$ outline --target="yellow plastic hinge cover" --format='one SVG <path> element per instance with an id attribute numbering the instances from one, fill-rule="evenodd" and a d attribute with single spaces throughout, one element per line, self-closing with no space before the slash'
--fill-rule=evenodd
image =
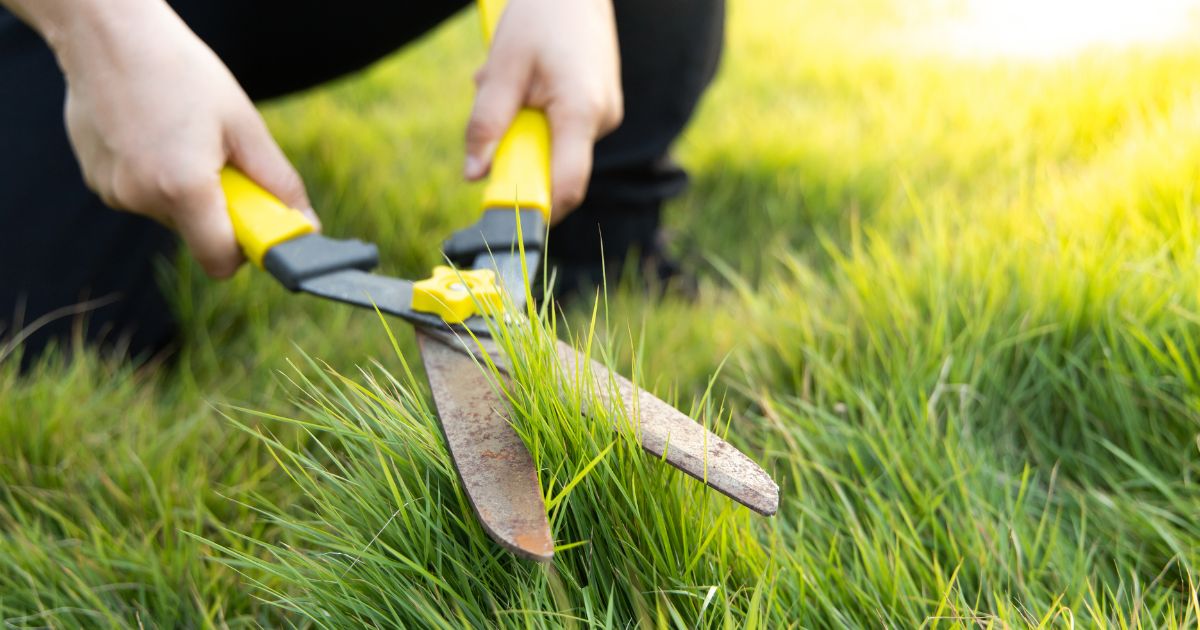
<path id="1" fill-rule="evenodd" d="M 461 323 L 481 311 L 485 314 L 495 314 L 503 308 L 503 300 L 493 271 L 485 269 L 479 270 L 457 270 L 444 266 L 436 266 L 430 278 L 413 283 L 412 310 L 435 314 L 448 323 L 454 324 Z"/>

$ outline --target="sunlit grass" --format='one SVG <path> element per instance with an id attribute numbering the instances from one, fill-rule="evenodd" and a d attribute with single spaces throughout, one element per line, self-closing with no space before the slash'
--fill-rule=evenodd
<path id="1" fill-rule="evenodd" d="M 596 393 L 574 387 L 558 370 L 553 337 L 536 325 L 506 330 L 499 339 L 511 359 L 511 387 L 496 384 L 514 411 L 514 425 L 530 448 L 541 481 L 558 549 L 553 567 L 518 560 L 489 540 L 475 519 L 442 442 L 424 385 L 408 373 L 398 378 L 377 366 L 350 379 L 308 359 L 295 375 L 296 414 L 287 419 L 260 413 L 248 417 L 289 424 L 300 430 L 292 440 L 281 439 L 259 427 L 242 426 L 267 445 L 303 500 L 281 505 L 262 495 L 247 500 L 286 535 L 287 544 L 264 541 L 229 530 L 225 534 L 244 543 L 244 550 L 226 548 L 227 561 L 261 589 L 260 597 L 317 624 L 350 627 L 448 627 L 502 625 L 518 627 L 600 626 L 632 620 L 653 624 L 656 619 L 712 623 L 766 613 L 753 588 L 775 578 L 759 571 L 767 565 L 767 551 L 756 533 L 768 526 L 719 495 L 644 454 L 633 432 L 612 429 L 629 425 L 629 418 L 584 415 Z"/>

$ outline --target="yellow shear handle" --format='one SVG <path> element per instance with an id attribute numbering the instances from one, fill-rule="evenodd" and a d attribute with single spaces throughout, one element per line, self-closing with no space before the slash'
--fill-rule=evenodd
<path id="1" fill-rule="evenodd" d="M 492 164 L 489 178 L 484 190 L 483 209 L 498 207 L 507 208 L 518 207 L 539 210 L 548 221 L 551 207 L 550 154 L 550 132 L 544 112 L 524 107 L 518 114 L 498 145 Z M 490 42 L 507 0 L 477 0 L 484 29 L 485 41 Z"/>
<path id="2" fill-rule="evenodd" d="M 221 184 L 225 194 L 228 211 L 237 240 L 247 258 L 261 268 L 263 256 L 272 247 L 280 243 L 314 231 L 314 227 L 302 213 L 285 205 L 282 201 L 250 179 L 235 167 L 225 167 L 220 174 Z"/>

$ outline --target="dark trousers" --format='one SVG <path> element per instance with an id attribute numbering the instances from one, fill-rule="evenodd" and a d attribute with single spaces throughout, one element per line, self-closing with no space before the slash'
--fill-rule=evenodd
<path id="1" fill-rule="evenodd" d="M 170 346 L 175 330 L 170 308 L 156 284 L 156 261 L 173 253 L 177 242 L 171 233 L 147 219 L 109 209 L 85 187 L 63 125 L 64 81 L 51 53 L 35 33 L 0 8 L 0 342 L 41 319 L 39 330 L 23 340 L 26 365 L 52 341 L 81 339 L 133 356 L 144 356 Z M 551 233 L 551 254 L 568 261 L 599 261 L 601 233 L 606 258 L 622 258 L 631 247 L 647 248 L 657 227 L 661 201 L 682 191 L 687 177 L 668 157 L 668 148 L 684 127 L 715 70 L 720 53 L 724 18 L 724 0 L 614 0 L 621 54 L 626 115 L 620 128 L 597 144 L 589 193 L 583 205 Z M 467 4 L 461 1 L 412 3 L 382 0 L 176 0 L 171 3 L 187 23 L 221 57 L 253 99 L 262 100 L 302 90 L 362 68 L 431 29 Z"/>

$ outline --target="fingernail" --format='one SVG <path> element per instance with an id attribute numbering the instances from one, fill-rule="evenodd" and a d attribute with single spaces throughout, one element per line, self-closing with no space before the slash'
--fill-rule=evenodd
<path id="1" fill-rule="evenodd" d="M 468 179 L 475 179 L 483 175 L 484 162 L 478 157 L 474 155 L 467 155 L 464 168 L 464 177 Z"/>
<path id="2" fill-rule="evenodd" d="M 302 211 L 313 225 L 316 231 L 322 231 L 322 224 L 319 218 L 313 209 L 309 208 Z"/>

